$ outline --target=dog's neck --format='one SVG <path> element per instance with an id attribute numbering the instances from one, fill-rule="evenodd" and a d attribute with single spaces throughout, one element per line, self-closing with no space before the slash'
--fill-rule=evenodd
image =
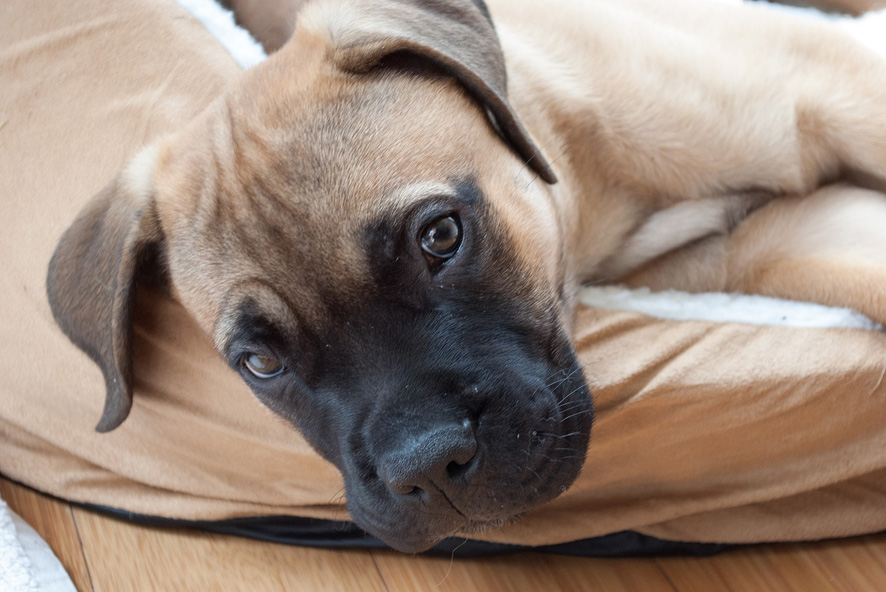
<path id="1" fill-rule="evenodd" d="M 606 170 L 600 151 L 606 144 L 606 132 L 586 74 L 581 78 L 569 75 L 569 70 L 575 65 L 553 56 L 514 29 L 502 23 L 497 29 L 509 63 L 509 94 L 516 110 L 557 173 L 559 182 L 546 188 L 559 214 L 565 238 L 564 252 L 569 253 L 569 281 L 577 282 L 598 281 L 603 271 L 604 261 L 619 248 L 656 206 L 639 199 L 630 191 L 611 182 L 611 172 Z M 550 74 L 560 71 L 560 77 Z"/>

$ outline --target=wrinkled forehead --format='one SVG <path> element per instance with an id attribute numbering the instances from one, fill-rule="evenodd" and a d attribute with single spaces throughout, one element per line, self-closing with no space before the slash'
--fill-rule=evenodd
<path id="1" fill-rule="evenodd" d="M 364 217 L 383 200 L 387 204 L 393 191 L 405 185 L 466 177 L 474 174 L 480 155 L 491 147 L 508 152 L 491 130 L 481 110 L 454 80 L 432 73 L 405 73 L 393 68 L 362 75 L 343 74 L 321 64 L 319 68 L 330 72 L 311 75 L 305 85 L 295 81 L 269 93 L 263 79 L 279 80 L 282 74 L 271 70 L 252 82 L 247 79 L 231 100 L 230 108 L 232 149 L 231 161 L 238 169 L 238 182 L 251 185 L 272 177 L 296 204 L 301 200 L 313 212 Z"/>
<path id="2" fill-rule="evenodd" d="M 442 78 L 418 81 L 390 74 L 359 82 L 330 80 L 330 76 L 280 84 L 281 72 L 270 71 L 245 77 L 242 85 L 217 105 L 196 134 L 188 133 L 172 148 L 162 196 L 174 266 L 178 262 L 181 290 L 193 293 L 198 306 L 210 318 L 221 307 L 216 290 L 205 289 L 200 282 L 226 285 L 241 282 L 245 276 L 278 277 L 300 284 L 300 294 L 310 295 L 313 287 L 305 282 L 332 283 L 339 289 L 366 284 L 365 253 L 359 235 L 362 225 L 384 213 L 393 213 L 431 195 L 452 193 L 453 180 L 471 176 L 480 132 L 472 127 L 482 124 L 482 115 L 454 83 Z M 336 271 L 325 275 L 316 270 Z"/>

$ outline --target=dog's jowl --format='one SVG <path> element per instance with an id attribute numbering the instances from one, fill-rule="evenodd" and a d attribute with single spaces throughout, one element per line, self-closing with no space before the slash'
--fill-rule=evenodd
<path id="1" fill-rule="evenodd" d="M 886 177 L 886 129 L 845 110 L 886 103 L 886 67 L 832 32 L 782 22 L 749 8 L 686 0 L 662 8 L 656 2 L 564 2 L 555 10 L 543 2 L 462 0 L 390 1 L 312 0 L 300 12 L 294 37 L 265 62 L 251 69 L 186 128 L 149 146 L 84 210 L 61 239 L 50 267 L 47 292 L 59 326 L 103 368 L 108 393 L 98 430 L 113 430 L 125 420 L 132 404 L 132 312 L 136 287 L 148 274 L 163 280 L 263 403 L 293 424 L 344 476 L 349 511 L 359 525 L 404 552 L 425 550 L 447 536 L 504 524 L 565 491 L 582 470 L 593 418 L 591 397 L 569 337 L 576 288 L 583 281 L 618 280 L 656 268 L 660 258 L 687 246 L 679 272 L 657 275 L 662 287 L 724 289 L 729 274 L 715 271 L 745 248 L 727 237 L 751 212 L 786 194 L 804 195 L 849 170 L 882 183 Z M 802 298 L 814 271 L 794 266 L 784 282 L 767 278 L 768 292 Z M 844 306 L 883 302 L 844 289 Z M 823 92 L 850 88 L 851 101 L 822 101 Z M 735 289 L 760 289 L 751 273 Z M 767 35 L 779 38 L 777 51 L 764 44 Z M 719 250 L 699 254 L 713 237 Z"/>

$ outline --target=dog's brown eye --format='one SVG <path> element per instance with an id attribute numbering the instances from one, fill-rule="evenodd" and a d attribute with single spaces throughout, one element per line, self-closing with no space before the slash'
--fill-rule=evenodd
<path id="1" fill-rule="evenodd" d="M 256 377 L 262 379 L 266 379 L 274 377 L 282 373 L 284 367 L 280 360 L 274 357 L 262 355 L 254 353 L 247 353 L 242 356 L 240 362 L 241 366 L 245 367 Z"/>
<path id="2" fill-rule="evenodd" d="M 447 215 L 436 219 L 429 224 L 421 231 L 420 240 L 422 249 L 428 254 L 435 258 L 446 259 L 452 256 L 457 250 L 461 241 L 461 228 L 456 215 Z"/>

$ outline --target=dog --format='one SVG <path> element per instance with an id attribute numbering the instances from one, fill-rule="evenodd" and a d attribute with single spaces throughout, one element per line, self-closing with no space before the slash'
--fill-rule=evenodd
<path id="1" fill-rule="evenodd" d="M 162 281 L 212 339 L 220 353 L 266 406 L 293 424 L 343 475 L 349 512 L 358 525 L 400 551 L 423 552 L 447 536 L 496 527 L 563 493 L 582 471 L 593 422 L 592 396 L 569 339 L 577 289 L 583 282 L 621 282 L 697 290 L 726 288 L 852 306 L 884 322 L 883 194 L 835 181 L 883 189 L 886 169 L 886 63 L 823 24 L 801 22 L 757 8 L 697 0 L 604 2 L 504 0 L 311 0 L 300 10 L 292 38 L 265 62 L 249 70 L 188 126 L 144 149 L 80 214 L 61 238 L 48 271 L 47 293 L 60 328 L 102 368 L 108 390 L 98 432 L 113 430 L 126 419 L 133 401 L 132 320 L 134 295 L 143 281 Z M 851 255 L 850 265 L 837 265 L 828 246 Z M 851 224 L 837 223 L 834 208 L 850 216 Z"/>

